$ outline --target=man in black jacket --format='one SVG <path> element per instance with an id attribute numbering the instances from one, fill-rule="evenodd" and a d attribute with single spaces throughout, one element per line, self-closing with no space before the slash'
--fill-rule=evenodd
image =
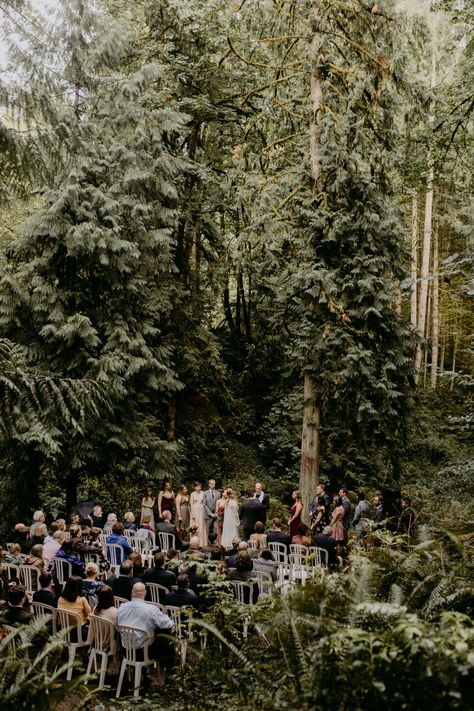
<path id="1" fill-rule="evenodd" d="M 126 560 L 120 565 L 118 577 L 113 577 L 107 580 L 107 584 L 112 588 L 114 596 L 117 596 L 129 600 L 131 600 L 132 589 L 134 584 L 141 581 L 137 578 L 132 577 L 133 575 L 133 564 L 130 560 Z"/>
<path id="2" fill-rule="evenodd" d="M 255 492 L 252 497 L 260 501 L 263 510 L 261 519 L 260 520 L 264 523 L 266 523 L 266 518 L 267 512 L 270 507 L 270 502 L 269 495 L 264 492 L 263 488 L 261 483 L 257 482 L 255 485 Z"/>
<path id="3" fill-rule="evenodd" d="M 168 592 L 165 599 L 165 605 L 177 607 L 189 606 L 198 609 L 200 602 L 199 597 L 191 590 L 189 590 L 189 577 L 185 572 L 178 575 L 176 583 L 178 589 L 175 591 Z"/>
<path id="4" fill-rule="evenodd" d="M 171 591 L 173 585 L 176 585 L 176 575 L 171 571 L 164 568 L 165 561 L 166 559 L 164 553 L 159 552 L 154 555 L 154 566 L 145 571 L 142 580 L 145 584 L 150 583 L 158 584 L 164 586 L 169 591 Z M 164 604 L 165 593 L 160 590 L 160 602 Z M 151 601 L 151 596 L 149 590 L 147 589 L 146 599 Z"/>
<path id="5" fill-rule="evenodd" d="M 43 573 L 39 578 L 40 589 L 33 593 L 33 601 L 51 606 L 52 607 L 57 607 L 57 596 L 53 586 L 53 582 L 51 574 L 47 573 Z"/>
<path id="6" fill-rule="evenodd" d="M 312 545 L 323 549 L 328 552 L 328 565 L 331 566 L 337 565 L 338 561 L 336 551 L 337 541 L 330 536 L 331 528 L 326 526 L 321 534 L 313 533 L 312 540 Z"/>
<path id="7" fill-rule="evenodd" d="M 282 543 L 287 546 L 288 551 L 291 543 L 291 539 L 290 534 L 282 531 L 281 528 L 281 520 L 278 518 L 274 518 L 272 522 L 272 528 L 266 531 L 267 537 L 267 543 L 275 542 Z"/>
<path id="8" fill-rule="evenodd" d="M 264 507 L 258 498 L 250 497 L 243 502 L 239 514 L 241 520 L 245 540 L 248 541 L 251 535 L 254 531 L 255 523 L 258 521 L 264 521 L 266 514 Z"/>
<path id="9" fill-rule="evenodd" d="M 175 543 L 173 547 L 179 551 L 183 550 L 184 546 L 177 529 L 175 525 L 170 522 L 172 517 L 170 511 L 164 511 L 162 514 L 162 521 L 156 525 L 156 532 L 171 533 L 175 538 Z M 159 540 L 159 537 L 157 537 L 157 544 Z"/>

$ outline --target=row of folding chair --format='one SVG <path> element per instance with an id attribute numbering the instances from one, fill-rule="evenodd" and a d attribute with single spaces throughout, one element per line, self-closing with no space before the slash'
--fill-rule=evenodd
<path id="1" fill-rule="evenodd" d="M 18 565 L 3 563 L 2 567 L 7 573 L 9 580 L 19 580 L 20 584 L 24 585 L 28 593 L 30 594 L 39 589 L 39 578 L 40 572 L 38 568 L 30 565 Z"/>
<path id="2" fill-rule="evenodd" d="M 328 554 L 327 550 L 313 546 L 306 546 L 298 544 L 291 544 L 288 551 L 286 544 L 275 542 L 271 542 L 267 545 L 272 552 L 277 563 L 289 563 L 291 555 L 294 563 L 298 558 L 300 563 L 307 559 L 308 564 L 328 566 Z"/>

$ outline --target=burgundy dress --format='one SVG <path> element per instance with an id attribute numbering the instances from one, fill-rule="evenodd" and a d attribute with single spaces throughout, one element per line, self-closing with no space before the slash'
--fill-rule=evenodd
<path id="1" fill-rule="evenodd" d="M 162 496 L 161 503 L 161 508 L 162 514 L 166 511 L 170 511 L 172 515 L 171 521 L 173 519 L 174 500 L 175 496 L 170 497 Z"/>
<path id="2" fill-rule="evenodd" d="M 297 535 L 299 527 L 301 523 L 301 515 L 303 509 L 301 508 L 299 515 L 291 522 L 290 527 L 290 535 L 291 539 Z M 296 503 L 290 508 L 291 517 L 293 516 L 296 510 Z"/>

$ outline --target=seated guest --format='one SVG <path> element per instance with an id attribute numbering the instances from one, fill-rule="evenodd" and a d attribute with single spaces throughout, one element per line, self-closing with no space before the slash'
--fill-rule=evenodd
<path id="1" fill-rule="evenodd" d="M 165 599 L 164 605 L 178 607 L 189 606 L 198 609 L 200 603 L 199 598 L 192 590 L 189 590 L 189 577 L 185 572 L 178 575 L 176 583 L 178 589 L 167 593 Z"/>
<path id="2" fill-rule="evenodd" d="M 115 625 L 117 616 L 117 609 L 114 604 L 114 596 L 111 587 L 107 585 L 103 585 L 97 592 L 97 602 L 93 612 L 94 615 L 102 618 L 111 622 Z M 111 630 L 107 627 L 103 637 L 103 648 L 107 650 L 110 649 L 110 638 Z M 87 642 L 91 645 L 94 641 L 94 629 L 92 625 L 90 625 Z M 113 661 L 113 666 L 117 667 L 118 663 L 118 649 L 116 657 Z M 115 631 L 111 633 L 115 635 Z"/>
<path id="3" fill-rule="evenodd" d="M 97 579 L 99 572 L 98 566 L 93 562 L 91 562 L 86 565 L 85 571 L 86 577 L 83 581 L 82 593 L 86 598 L 91 608 L 93 610 L 97 602 L 97 596 L 98 592 L 104 585 L 103 581 Z"/>
<path id="4" fill-rule="evenodd" d="M 133 577 L 137 579 L 141 579 L 145 571 L 145 568 L 143 564 L 143 560 L 141 554 L 138 552 L 134 552 L 129 556 L 129 560 L 133 563 Z"/>
<path id="5" fill-rule="evenodd" d="M 256 521 L 254 529 L 255 532 L 250 535 L 250 541 L 256 543 L 257 549 L 256 547 L 257 553 L 267 547 L 267 536 L 265 533 L 265 525 L 260 521 Z"/>
<path id="6" fill-rule="evenodd" d="M 44 571 L 45 567 L 45 563 L 43 559 L 43 549 L 42 545 L 36 545 L 32 546 L 28 555 L 24 560 L 24 565 L 32 566 L 38 569 L 41 575 Z"/>
<path id="7" fill-rule="evenodd" d="M 200 546 L 199 537 L 197 536 L 191 536 L 189 543 L 189 547 L 184 556 L 186 560 L 190 559 L 193 560 L 197 560 L 201 561 L 205 559 L 205 556 L 202 551 Z"/>
<path id="8" fill-rule="evenodd" d="M 3 558 L 6 563 L 14 565 L 20 565 L 24 562 L 20 556 L 21 552 L 21 547 L 19 543 L 13 543 L 10 547 L 10 551 L 5 553 Z"/>
<path id="9" fill-rule="evenodd" d="M 228 558 L 228 557 L 233 556 L 235 557 L 235 555 L 238 551 L 238 547 L 241 541 L 242 540 L 238 537 L 234 537 L 232 540 L 232 548 L 225 551 L 224 556 Z"/>
<path id="10" fill-rule="evenodd" d="M 55 607 L 57 606 L 57 597 L 53 585 L 53 580 L 51 574 L 45 573 L 39 576 L 39 582 L 40 588 L 33 593 L 33 601 Z"/>
<path id="11" fill-rule="evenodd" d="M 337 565 L 338 561 L 336 551 L 337 541 L 331 537 L 332 528 L 328 526 L 324 528 L 322 533 L 313 533 L 312 540 L 312 545 L 328 551 L 328 564 L 331 566 Z"/>
<path id="12" fill-rule="evenodd" d="M 158 533 L 162 532 L 172 534 L 175 538 L 175 545 L 174 547 L 178 550 L 183 550 L 183 543 L 179 535 L 176 525 L 172 523 L 172 513 L 166 510 L 162 512 L 162 521 L 156 525 L 156 531 Z M 157 542 L 158 545 L 158 539 Z"/>
<path id="13" fill-rule="evenodd" d="M 143 647 L 147 636 L 154 640 L 149 647 L 149 655 L 151 659 L 158 659 L 163 667 L 168 670 L 172 669 L 175 663 L 175 648 L 172 640 L 163 639 L 163 635 L 171 632 L 174 626 L 173 621 L 155 605 L 151 605 L 145 602 L 146 590 L 144 583 L 138 581 L 133 587 L 131 601 L 121 605 L 117 611 L 116 625 L 120 634 L 120 626 L 134 627 L 144 632 L 136 632 L 134 636 L 138 659 L 143 658 L 139 652 Z"/>
<path id="14" fill-rule="evenodd" d="M 62 530 L 58 530 L 53 533 L 51 540 L 46 541 L 43 545 L 43 558 L 47 567 L 48 567 L 52 560 L 56 555 L 65 540 L 65 534 Z"/>
<path id="15" fill-rule="evenodd" d="M 178 552 L 175 548 L 169 548 L 165 555 L 165 566 L 166 570 L 173 572 L 177 577 L 181 564 Z"/>
<path id="16" fill-rule="evenodd" d="M 26 589 L 23 585 L 15 585 L 10 588 L 8 592 L 8 606 L 4 614 L 3 621 L 10 626 L 20 626 L 28 624 L 33 620 L 33 616 L 29 608 L 29 601 Z"/>
<path id="17" fill-rule="evenodd" d="M 291 539 L 290 534 L 282 531 L 281 528 L 281 520 L 278 518 L 274 518 L 272 522 L 272 528 L 267 531 L 267 543 L 275 542 L 282 543 L 286 546 L 288 550 L 291 543 Z"/>
<path id="18" fill-rule="evenodd" d="M 201 549 L 205 556 L 209 556 L 211 560 L 221 560 L 224 554 L 225 550 L 223 546 L 218 543 L 218 534 L 214 532 L 208 533 L 208 545 L 203 547 Z"/>
<path id="19" fill-rule="evenodd" d="M 307 528 L 303 523 L 299 524 L 297 529 L 297 533 L 292 539 L 291 544 L 297 544 L 306 546 L 310 546 L 312 544 L 311 537 L 307 535 Z"/>
<path id="20" fill-rule="evenodd" d="M 274 559 L 271 549 L 263 549 L 259 554 L 259 556 L 252 561 L 254 570 L 264 572 L 270 574 L 274 583 L 277 579 L 278 563 Z"/>
<path id="21" fill-rule="evenodd" d="M 30 533 L 30 538 L 32 546 L 37 545 L 42 545 L 45 539 L 48 534 L 48 529 L 44 523 L 40 523 L 35 527 L 33 535 Z"/>
<path id="22" fill-rule="evenodd" d="M 136 531 L 137 529 L 136 525 L 135 524 L 135 517 L 133 513 L 129 511 L 124 514 L 124 529 L 127 530 Z"/>
<path id="23" fill-rule="evenodd" d="M 149 531 L 153 531 L 153 529 L 151 525 L 151 515 L 150 513 L 147 513 L 143 514 L 142 519 L 140 525 L 139 531 L 142 529 Z"/>
<path id="24" fill-rule="evenodd" d="M 91 513 L 92 525 L 93 528 L 98 528 L 102 529 L 105 523 L 106 518 L 100 505 L 95 505 Z"/>
<path id="25" fill-rule="evenodd" d="M 72 576 L 67 579 L 61 595 L 58 600 L 57 608 L 72 612 L 77 613 L 81 616 L 82 626 L 82 640 L 85 641 L 88 631 L 88 620 L 91 610 L 88 601 L 81 595 L 83 582 L 81 577 L 77 576 Z"/>
<path id="26" fill-rule="evenodd" d="M 245 552 L 249 554 L 250 557 L 250 554 L 248 549 L 248 545 L 247 541 L 239 541 L 237 548 L 237 549 L 234 554 L 227 557 L 227 561 L 229 569 L 230 568 L 234 568 L 235 566 L 236 555 L 240 552 Z"/>
<path id="27" fill-rule="evenodd" d="M 103 528 L 106 529 L 112 529 L 113 525 L 118 522 L 118 521 L 117 517 L 115 513 L 109 513 L 106 521 Z"/>
<path id="28" fill-rule="evenodd" d="M 123 535 L 124 528 L 122 523 L 116 522 L 112 527 L 112 534 L 107 537 L 107 544 L 112 544 L 120 546 L 122 550 L 120 554 L 120 563 L 126 560 L 130 554 L 134 552 L 132 548 L 127 540 Z M 107 551 L 107 557 L 110 563 L 110 551 Z"/>
<path id="29" fill-rule="evenodd" d="M 82 528 L 78 525 L 72 525 L 69 529 L 70 536 L 70 540 L 72 544 L 72 550 L 80 556 L 86 552 L 96 552 L 96 550 L 88 544 L 88 542 L 82 538 Z"/>
<path id="30" fill-rule="evenodd" d="M 70 539 L 65 539 L 62 544 L 60 549 L 57 552 L 55 558 L 63 559 L 70 563 L 72 567 L 72 575 L 83 577 L 85 568 L 85 564 L 73 550 L 73 544 Z M 52 562 L 54 569 L 54 558 Z"/>
<path id="31" fill-rule="evenodd" d="M 107 584 L 112 588 L 114 596 L 116 596 L 130 600 L 131 598 L 131 593 L 133 586 L 136 582 L 140 582 L 139 580 L 133 577 L 133 564 L 130 560 L 126 560 L 120 565 L 118 577 L 113 576 L 107 580 Z"/>
<path id="32" fill-rule="evenodd" d="M 70 514 L 69 521 L 69 526 L 70 528 L 73 524 L 74 525 L 80 526 L 80 517 L 78 512 L 73 510 Z"/>
<path id="33" fill-rule="evenodd" d="M 254 604 L 257 601 L 259 593 L 258 585 L 256 581 L 252 579 L 253 569 L 252 561 L 247 551 L 239 551 L 236 556 L 235 561 L 235 570 L 230 571 L 230 580 L 233 580 L 247 582 L 251 582 L 252 588 L 252 600 Z M 250 599 L 245 599 L 244 602 L 248 603 Z"/>
<path id="34" fill-rule="evenodd" d="M 45 515 L 43 511 L 39 510 L 34 512 L 33 517 L 33 522 L 30 528 L 30 537 L 33 537 L 38 526 L 45 523 Z"/>
<path id="35" fill-rule="evenodd" d="M 50 542 L 53 540 L 53 536 L 56 531 L 61 530 L 58 521 L 54 521 L 49 525 L 48 532 L 43 542 L 43 545 L 48 542 Z"/>
<path id="36" fill-rule="evenodd" d="M 15 536 L 12 541 L 19 543 L 21 549 L 21 553 L 25 555 L 29 553 L 31 546 L 31 542 L 29 536 L 29 529 L 22 523 L 17 523 L 15 526 Z"/>
<path id="37" fill-rule="evenodd" d="M 176 574 L 164 568 L 165 560 L 165 555 L 161 552 L 159 552 L 154 555 L 154 566 L 145 571 L 142 579 L 145 584 L 149 583 L 153 583 L 161 585 L 171 591 L 172 586 L 176 584 Z M 160 602 L 164 605 L 165 592 L 160 590 Z M 149 591 L 147 591 L 147 600 L 151 599 Z"/>

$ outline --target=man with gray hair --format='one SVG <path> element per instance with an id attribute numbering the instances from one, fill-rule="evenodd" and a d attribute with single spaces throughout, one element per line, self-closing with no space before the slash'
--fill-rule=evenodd
<path id="1" fill-rule="evenodd" d="M 150 640 L 149 655 L 151 659 L 158 659 L 164 668 L 171 669 L 175 662 L 175 649 L 172 639 L 163 639 L 162 635 L 170 634 L 173 629 L 174 624 L 170 617 L 161 611 L 158 606 L 145 601 L 146 593 L 146 585 L 140 581 L 133 585 L 130 602 L 124 603 L 117 609 L 116 626 L 123 640 L 121 630 L 122 626 L 135 628 L 133 635 L 134 643 L 138 659 L 142 655 L 138 653 L 143 649 L 146 640 Z"/>
<path id="2" fill-rule="evenodd" d="M 56 530 L 53 534 L 52 538 L 43 544 L 43 557 L 46 566 L 48 566 L 66 539 L 66 533 L 60 530 Z"/>
<path id="3" fill-rule="evenodd" d="M 39 510 L 34 512 L 33 517 L 33 522 L 30 528 L 30 537 L 33 537 L 36 529 L 37 527 L 45 522 L 45 515 L 43 511 Z"/>

